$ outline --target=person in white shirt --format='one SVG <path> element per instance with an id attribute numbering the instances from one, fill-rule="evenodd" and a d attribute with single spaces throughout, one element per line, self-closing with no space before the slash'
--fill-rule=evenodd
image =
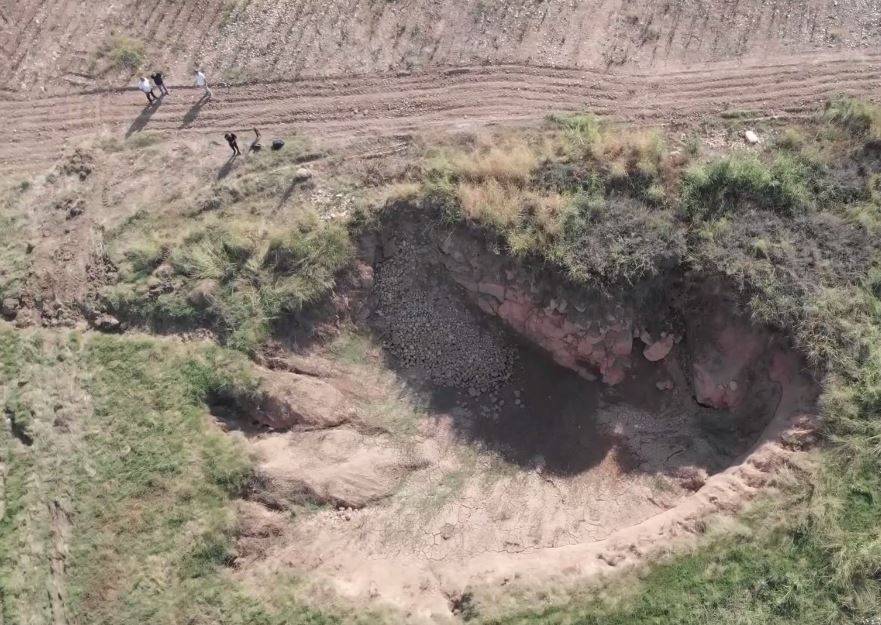
<path id="1" fill-rule="evenodd" d="M 138 87 L 146 96 L 149 104 L 154 103 L 157 99 L 153 92 L 153 87 L 150 82 L 146 77 L 141 77 Z"/>
<path id="2" fill-rule="evenodd" d="M 196 75 L 195 86 L 204 88 L 203 98 L 209 98 L 213 97 L 213 93 L 208 85 L 207 80 L 204 74 L 201 70 L 197 70 L 195 74 Z"/>

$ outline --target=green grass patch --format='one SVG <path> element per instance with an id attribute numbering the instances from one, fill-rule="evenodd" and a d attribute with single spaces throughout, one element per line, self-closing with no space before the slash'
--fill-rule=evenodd
<path id="1" fill-rule="evenodd" d="M 22 389 L 15 410 L 30 410 L 34 423 L 34 443 L 26 447 L 3 431 L 1 441 L 6 468 L 4 510 L 0 525 L 0 575 L 4 623 L 51 621 L 50 577 L 53 537 L 48 503 L 60 501 L 69 514 L 64 579 L 68 621 L 102 624 L 144 623 L 163 624 L 326 624 L 342 622 L 338 617 L 317 612 L 294 600 L 290 583 L 275 590 L 272 601 L 251 595 L 229 572 L 228 566 L 235 553 L 235 517 L 232 505 L 251 475 L 251 463 L 243 448 L 210 421 L 206 398 L 231 387 L 248 388 L 254 384 L 249 363 L 238 353 L 205 346 L 188 346 L 155 340 L 97 336 L 84 340 L 78 335 L 0 331 L 0 388 L 8 404 L 11 389 Z"/>
<path id="2" fill-rule="evenodd" d="M 4 204 L 0 213 L 0 300 L 7 298 L 12 298 L 16 299 L 20 296 L 30 265 L 24 231 L 23 217 L 19 215 L 12 209 L 11 204 Z"/>
<path id="3" fill-rule="evenodd" d="M 116 241 L 112 248 L 122 268 L 120 282 L 104 289 L 102 295 L 109 309 L 128 318 L 156 324 L 194 325 L 204 323 L 217 327 L 228 346 L 251 353 L 269 337 L 273 324 L 318 302 L 332 290 L 338 272 L 350 263 L 352 246 L 348 233 L 342 226 L 305 215 L 289 228 L 268 228 L 241 220 L 217 220 L 209 217 L 201 224 L 191 225 L 188 233 L 158 233 L 150 229 L 150 220 L 135 224 L 134 231 Z"/>
<path id="4" fill-rule="evenodd" d="M 781 153 L 769 166 L 755 156 L 746 154 L 734 154 L 715 161 L 694 167 L 685 174 L 682 184 L 682 202 L 685 212 L 692 218 L 712 218 L 723 214 L 736 212 L 746 205 L 756 206 L 791 216 L 804 212 L 809 208 L 812 198 L 807 187 L 805 167 L 795 158 Z"/>
<path id="5" fill-rule="evenodd" d="M 869 102 L 846 96 L 839 96 L 827 102 L 825 113 L 826 119 L 844 129 L 856 137 L 865 138 L 874 138 L 881 137 L 881 107 Z"/>

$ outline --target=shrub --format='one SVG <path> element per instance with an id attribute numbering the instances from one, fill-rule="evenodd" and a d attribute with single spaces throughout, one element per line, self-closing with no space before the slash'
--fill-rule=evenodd
<path id="1" fill-rule="evenodd" d="M 462 216 L 469 220 L 504 231 L 518 224 L 523 194 L 520 190 L 514 187 L 502 184 L 495 180 L 490 180 L 482 184 L 461 183 L 458 188 L 458 197 L 462 212 Z"/>
<path id="2" fill-rule="evenodd" d="M 692 218 L 708 218 L 736 211 L 744 204 L 750 204 L 789 216 L 805 211 L 810 202 L 810 194 L 805 182 L 805 169 L 799 161 L 788 155 L 780 155 L 770 167 L 752 155 L 736 154 L 690 169 L 685 175 L 682 182 L 682 204 L 686 214 Z"/>
<path id="3" fill-rule="evenodd" d="M 434 155 L 427 160 L 425 171 L 426 176 L 434 179 L 449 178 L 455 181 L 463 181 L 477 183 L 493 180 L 503 183 L 522 186 L 529 181 L 537 162 L 537 154 L 523 139 L 500 138 L 497 143 L 480 145 L 469 151 L 443 151 Z"/>
<path id="4" fill-rule="evenodd" d="M 571 155 L 582 157 L 597 157 L 596 149 L 602 139 L 600 120 L 596 116 L 589 114 L 579 114 L 577 115 L 554 115 L 549 117 L 550 121 L 562 129 L 564 137 L 566 141 Z"/>
<path id="5" fill-rule="evenodd" d="M 107 55 L 113 67 L 118 70 L 133 73 L 139 69 L 143 63 L 145 58 L 144 44 L 140 41 L 126 36 L 118 36 L 113 39 L 107 52 Z"/>
<path id="6" fill-rule="evenodd" d="M 846 96 L 840 96 L 827 102 L 825 112 L 825 119 L 843 128 L 856 137 L 881 136 L 881 108 L 871 103 Z"/>
<path id="7" fill-rule="evenodd" d="M 795 152 L 799 152 L 806 145 L 806 139 L 804 135 L 800 130 L 793 128 L 787 128 L 776 141 L 776 147 Z"/>
<path id="8" fill-rule="evenodd" d="M 332 288 L 336 274 L 351 260 L 352 246 L 347 231 L 337 224 L 321 224 L 316 221 L 302 223 L 294 228 L 272 238 L 261 266 L 271 272 L 263 290 L 264 308 L 270 311 L 296 312 L 305 305 L 318 299 Z"/>

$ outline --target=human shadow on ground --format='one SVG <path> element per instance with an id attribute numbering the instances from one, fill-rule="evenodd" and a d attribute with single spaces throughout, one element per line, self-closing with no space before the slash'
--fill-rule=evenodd
<path id="1" fill-rule="evenodd" d="M 228 176 L 232 170 L 235 164 L 237 157 L 236 155 L 232 155 L 224 164 L 218 171 L 217 176 L 217 180 L 221 180 Z"/>
<path id="2" fill-rule="evenodd" d="M 196 120 L 202 109 L 209 100 L 208 98 L 202 98 L 194 103 L 184 116 L 181 124 L 178 128 L 182 129 L 190 127 Z"/>
<path id="3" fill-rule="evenodd" d="M 124 138 L 128 138 L 132 135 L 144 129 L 158 109 L 161 103 L 161 99 L 157 99 L 145 106 L 145 107 L 138 116 L 131 124 L 126 133 Z"/>

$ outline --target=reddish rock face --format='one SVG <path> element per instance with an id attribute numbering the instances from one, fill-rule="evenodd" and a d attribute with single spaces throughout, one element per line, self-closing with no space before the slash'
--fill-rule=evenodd
<path id="1" fill-rule="evenodd" d="M 626 376 L 624 369 L 617 366 L 612 366 L 605 371 L 603 375 L 602 381 L 606 384 L 613 386 L 618 384 L 624 380 Z"/>
<path id="2" fill-rule="evenodd" d="M 782 357 L 775 360 L 771 371 L 769 333 L 738 315 L 736 303 L 725 297 L 725 286 L 711 280 L 696 285 L 694 315 L 682 312 L 687 329 L 686 342 L 677 348 L 678 338 L 673 333 L 652 336 L 637 320 L 637 313 L 622 302 L 591 301 L 565 287 L 524 272 L 514 261 L 499 254 L 487 254 L 484 241 L 464 235 L 460 238 L 446 237 L 439 246 L 442 261 L 453 277 L 487 314 L 496 316 L 512 329 L 548 352 L 554 361 L 577 372 L 587 379 L 601 378 L 604 384 L 616 385 L 624 381 L 638 359 L 662 366 L 669 362 L 676 348 L 687 352 L 695 396 L 699 403 L 719 409 L 731 409 L 743 405 L 757 379 L 787 376 L 787 367 Z M 674 383 L 663 375 L 650 383 L 662 392 L 674 388 Z"/>
<path id="3" fill-rule="evenodd" d="M 498 308 L 497 312 L 500 317 L 516 329 L 522 331 L 524 328 L 530 312 L 528 305 L 512 300 L 505 300 Z"/>
<path id="4" fill-rule="evenodd" d="M 731 316 L 719 312 L 706 319 L 694 320 L 689 327 L 689 339 L 692 346 L 693 379 L 696 400 L 701 404 L 719 409 L 737 407 L 743 402 L 749 387 L 748 381 L 756 370 L 766 368 L 761 361 L 767 350 L 770 338 L 768 333 Z"/>
<path id="5" fill-rule="evenodd" d="M 615 336 L 611 337 L 612 343 L 612 352 L 617 356 L 621 356 L 623 357 L 630 356 L 633 348 L 633 340 L 632 333 L 628 328 L 615 333 Z"/>

